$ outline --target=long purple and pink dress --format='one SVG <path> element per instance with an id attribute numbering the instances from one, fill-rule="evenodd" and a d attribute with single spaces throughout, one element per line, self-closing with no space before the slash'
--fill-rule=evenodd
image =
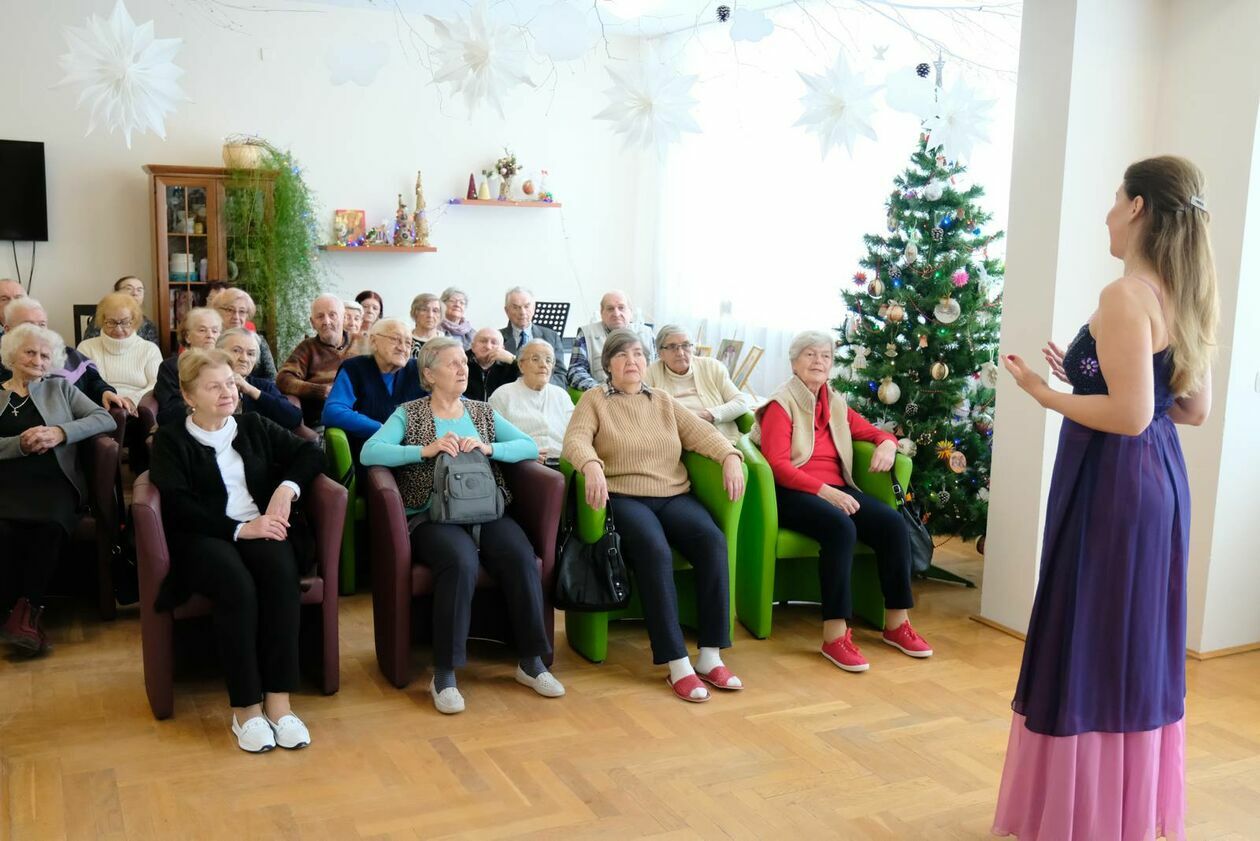
<path id="1" fill-rule="evenodd" d="M 1041 569 L 1013 708 L 1014 712 L 993 830 L 995 835 L 1015 835 L 1023 841 L 1145 841 L 1162 836 L 1184 838 L 1184 737 L 1186 589 L 1190 504 L 1186 470 L 1177 432 L 1167 412 L 1173 404 L 1168 350 L 1153 355 L 1155 407 L 1152 423 L 1138 436 L 1103 433 L 1064 418 L 1049 495 Z M 1076 394 L 1107 394 L 1093 336 L 1085 325 L 1064 354 L 1064 368 Z"/>

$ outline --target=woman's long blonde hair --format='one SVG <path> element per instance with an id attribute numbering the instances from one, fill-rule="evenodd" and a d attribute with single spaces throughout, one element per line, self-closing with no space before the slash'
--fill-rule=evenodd
<path id="1" fill-rule="evenodd" d="M 1194 393 L 1204 382 L 1215 353 L 1219 305 L 1214 258 L 1209 235 L 1209 217 L 1204 200 L 1204 180 L 1202 172 L 1189 160 L 1174 156 L 1159 156 L 1136 162 L 1125 169 L 1123 190 L 1130 199 L 1142 196 L 1146 221 L 1141 232 L 1139 246 L 1141 255 L 1150 262 L 1164 281 L 1175 307 L 1174 318 L 1168 326 L 1172 371 L 1170 387 L 1176 396 Z"/>

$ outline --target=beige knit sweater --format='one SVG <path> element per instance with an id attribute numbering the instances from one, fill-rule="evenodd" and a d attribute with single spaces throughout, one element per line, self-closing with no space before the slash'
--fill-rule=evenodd
<path id="1" fill-rule="evenodd" d="M 681 460 L 683 450 L 695 452 L 719 462 L 737 450 L 711 425 L 701 420 L 662 390 L 652 389 L 636 394 L 608 394 L 604 385 L 585 392 L 577 404 L 565 435 L 562 456 L 580 471 L 590 461 L 599 462 L 604 470 L 610 492 L 637 496 L 658 497 L 673 496 L 690 491 L 690 481 Z"/>

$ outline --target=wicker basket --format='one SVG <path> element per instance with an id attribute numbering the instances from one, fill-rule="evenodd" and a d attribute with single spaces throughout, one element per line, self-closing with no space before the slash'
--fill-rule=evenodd
<path id="1" fill-rule="evenodd" d="M 255 169 L 261 166 L 264 147 L 256 144 L 242 143 L 224 143 L 222 150 L 222 155 L 225 166 L 230 169 Z"/>

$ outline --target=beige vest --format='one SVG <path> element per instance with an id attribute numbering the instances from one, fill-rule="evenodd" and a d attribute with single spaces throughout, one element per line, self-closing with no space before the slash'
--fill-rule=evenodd
<path id="1" fill-rule="evenodd" d="M 750 433 L 750 439 L 760 447 L 761 441 L 760 421 L 769 403 L 777 403 L 785 409 L 792 423 L 792 433 L 790 459 L 793 466 L 799 468 L 808 462 L 814 451 L 814 422 L 816 406 L 816 395 L 794 374 L 790 379 L 778 388 L 767 403 L 757 409 L 756 414 L 757 421 Z M 830 398 L 830 416 L 829 427 L 833 441 L 841 461 L 841 474 L 848 486 L 856 487 L 851 471 L 853 458 L 851 433 L 847 421 L 847 404 L 843 396 L 828 385 L 826 391 Z"/>

